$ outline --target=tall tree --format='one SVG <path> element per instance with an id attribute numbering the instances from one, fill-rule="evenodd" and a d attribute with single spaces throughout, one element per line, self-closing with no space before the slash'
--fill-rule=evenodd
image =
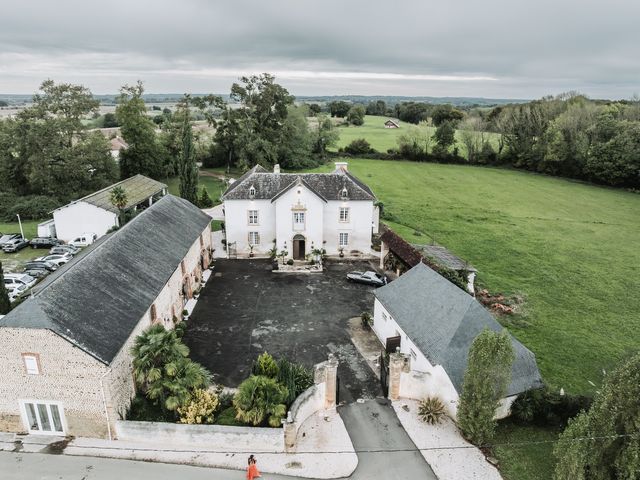
<path id="1" fill-rule="evenodd" d="M 640 477 L 640 354 L 635 354 L 606 377 L 604 384 L 597 394 L 591 408 L 575 417 L 560 436 L 554 452 L 558 460 L 554 478 L 558 480 L 634 480 Z"/>
<path id="2" fill-rule="evenodd" d="M 460 397 L 457 416 L 459 425 L 466 438 L 478 445 L 482 445 L 493 438 L 495 431 L 496 423 L 494 416 L 500 400 L 505 397 L 511 378 L 511 369 L 515 356 L 510 337 L 506 330 L 499 333 L 489 330 L 484 330 L 475 338 L 469 351 L 467 368 L 464 375 L 462 393 Z"/>
<path id="3" fill-rule="evenodd" d="M 347 113 L 347 120 L 350 124 L 358 126 L 363 125 L 366 111 L 364 106 L 359 104 L 351 107 Z"/>
<path id="4" fill-rule="evenodd" d="M 436 143 L 436 149 L 434 149 L 434 154 L 439 155 L 446 155 L 450 147 L 455 144 L 455 127 L 453 121 L 445 121 L 438 126 L 433 136 Z"/>
<path id="5" fill-rule="evenodd" d="M 143 97 L 144 89 L 142 82 L 138 81 L 136 85 L 124 85 L 120 90 L 116 112 L 117 119 L 120 125 L 122 136 L 129 146 L 120 152 L 120 168 L 121 178 L 127 178 L 137 174 L 141 174 L 153 178 L 160 178 L 166 175 L 163 166 L 163 152 L 160 146 L 156 135 L 154 122 L 149 118 Z"/>
<path id="6" fill-rule="evenodd" d="M 7 314 L 11 309 L 11 305 L 7 289 L 6 289 L 4 281 L 4 274 L 2 264 L 0 261 L 0 314 L 3 315 Z"/>
<path id="7" fill-rule="evenodd" d="M 111 204 L 117 208 L 119 213 L 120 225 L 124 225 L 124 209 L 127 205 L 128 199 L 126 192 L 121 186 L 115 186 L 110 192 L 110 200 Z"/>
<path id="8" fill-rule="evenodd" d="M 182 107 L 184 113 L 182 136 L 182 152 L 179 171 L 179 184 L 180 196 L 185 199 L 196 205 L 198 204 L 198 194 L 197 190 L 198 184 L 198 168 L 196 163 L 190 112 L 190 98 L 188 95 L 184 98 Z"/>
<path id="9" fill-rule="evenodd" d="M 326 154 L 328 148 L 335 146 L 339 138 L 339 134 L 330 118 L 325 115 L 318 115 L 317 118 L 316 128 L 314 134 L 312 152 L 318 154 L 323 158 Z"/>

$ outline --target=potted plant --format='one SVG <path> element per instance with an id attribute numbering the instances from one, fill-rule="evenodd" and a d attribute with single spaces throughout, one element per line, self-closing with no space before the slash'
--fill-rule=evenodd
<path id="1" fill-rule="evenodd" d="M 363 312 L 361 315 L 361 320 L 362 326 L 364 330 L 369 330 L 371 329 L 372 321 L 372 317 L 370 313 L 368 312 Z"/>
<path id="2" fill-rule="evenodd" d="M 249 256 L 251 258 L 255 257 L 254 256 L 253 250 L 255 246 L 254 245 L 250 245 L 249 248 L 250 251 Z"/>
<path id="3" fill-rule="evenodd" d="M 282 257 L 282 263 L 284 266 L 285 262 L 285 259 L 288 254 L 288 251 L 284 250 L 281 250 L 279 254 L 280 257 Z"/>
<path id="4" fill-rule="evenodd" d="M 344 257 L 344 249 L 345 248 L 341 247 L 339 249 L 339 257 L 342 258 Z"/>

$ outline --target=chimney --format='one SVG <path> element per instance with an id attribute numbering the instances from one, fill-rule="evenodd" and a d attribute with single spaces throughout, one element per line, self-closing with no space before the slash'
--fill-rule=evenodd
<path id="1" fill-rule="evenodd" d="M 275 164 L 274 166 L 273 173 L 277 174 L 281 173 L 280 171 L 280 167 L 279 164 Z"/>
<path id="2" fill-rule="evenodd" d="M 336 172 L 347 171 L 348 171 L 348 162 L 335 162 L 335 164 Z"/>

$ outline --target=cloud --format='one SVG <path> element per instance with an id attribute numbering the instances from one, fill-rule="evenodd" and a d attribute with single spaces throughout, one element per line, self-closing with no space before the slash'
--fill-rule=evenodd
<path id="1" fill-rule="evenodd" d="M 331 94 L 450 95 L 531 98 L 573 89 L 598 97 L 629 97 L 640 90 L 640 67 L 635 50 L 640 43 L 640 30 L 635 26 L 640 14 L 640 3 L 623 0 L 598 1 L 586 0 L 500 0 L 441 2 L 410 0 L 383 3 L 359 0 L 311 2 L 288 0 L 216 2 L 189 0 L 170 2 L 163 0 L 113 0 L 107 4 L 74 0 L 31 0 L 3 9 L 3 27 L 0 31 L 0 92 L 31 93 L 44 78 L 83 83 L 97 93 L 114 92 L 124 83 L 142 79 L 150 92 L 227 92 L 231 82 L 241 75 L 266 71 L 275 73 L 283 84 L 295 94 Z"/>

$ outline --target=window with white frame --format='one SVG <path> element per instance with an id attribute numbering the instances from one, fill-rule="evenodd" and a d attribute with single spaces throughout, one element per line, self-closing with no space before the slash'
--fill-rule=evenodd
<path id="1" fill-rule="evenodd" d="M 293 212 L 293 225 L 295 230 L 300 230 L 304 229 L 305 225 L 305 212 Z"/>
<path id="2" fill-rule="evenodd" d="M 349 222 L 349 208 L 347 207 L 340 207 L 339 216 L 339 221 L 342 222 Z"/>
<path id="3" fill-rule="evenodd" d="M 414 362 L 417 360 L 417 356 L 416 352 L 413 349 L 409 348 L 411 357 Z"/>
<path id="4" fill-rule="evenodd" d="M 256 191 L 253 185 L 251 187 L 250 185 L 249 194 L 250 198 L 254 198 L 256 193 Z"/>
<path id="5" fill-rule="evenodd" d="M 249 232 L 248 237 L 249 245 L 259 245 L 260 241 L 260 239 L 259 232 Z"/>
<path id="6" fill-rule="evenodd" d="M 341 194 L 341 198 L 344 200 L 348 199 L 348 192 L 346 188 L 346 187 L 342 189 Z"/>
<path id="7" fill-rule="evenodd" d="M 339 232 L 339 245 L 340 247 L 344 247 L 348 246 L 349 242 L 349 234 L 345 232 L 341 232 L 340 234 Z"/>
<path id="8" fill-rule="evenodd" d="M 248 210 L 248 224 L 251 225 L 258 225 L 258 210 Z"/>
<path id="9" fill-rule="evenodd" d="M 22 355 L 23 360 L 25 367 L 26 373 L 30 375 L 36 375 L 40 374 L 39 358 L 37 354 L 30 354 L 26 353 Z"/>
<path id="10" fill-rule="evenodd" d="M 23 417 L 30 433 L 50 434 L 59 434 L 64 433 L 63 410 L 62 405 L 56 402 L 44 401 L 22 401 Z"/>
<path id="11" fill-rule="evenodd" d="M 386 322 L 388 319 L 388 317 L 386 313 L 384 312 L 382 312 L 382 319 Z"/>

